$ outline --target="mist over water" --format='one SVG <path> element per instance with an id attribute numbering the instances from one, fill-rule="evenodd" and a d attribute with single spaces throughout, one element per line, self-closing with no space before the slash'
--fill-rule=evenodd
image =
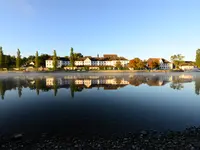
<path id="1" fill-rule="evenodd" d="M 200 74 L 181 74 L 29 74 L 18 74 L 14 76 L 8 74 L 0 76 L 0 130 L 2 134 L 25 133 L 29 134 L 46 133 L 61 133 L 71 135 L 109 134 L 131 132 L 150 129 L 164 131 L 169 129 L 174 130 L 181 130 L 187 127 L 200 125 Z"/>

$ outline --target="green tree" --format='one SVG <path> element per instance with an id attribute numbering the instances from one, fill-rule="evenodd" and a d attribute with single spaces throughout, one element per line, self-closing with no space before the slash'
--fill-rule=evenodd
<path id="1" fill-rule="evenodd" d="M 20 68 L 21 63 L 21 59 L 20 50 L 18 48 L 17 53 L 16 64 L 16 68 Z"/>
<path id="2" fill-rule="evenodd" d="M 23 65 L 27 65 L 28 59 L 25 57 L 24 56 L 21 60 L 21 64 Z"/>
<path id="3" fill-rule="evenodd" d="M 4 66 L 4 57 L 2 47 L 0 47 L 0 68 L 3 68 Z"/>
<path id="4" fill-rule="evenodd" d="M 28 62 L 31 62 L 35 60 L 35 56 L 34 55 L 30 55 L 27 59 Z"/>
<path id="5" fill-rule="evenodd" d="M 200 66 L 200 50 L 199 48 L 196 52 L 196 64 L 199 68 Z"/>
<path id="6" fill-rule="evenodd" d="M 10 57 L 11 61 L 10 67 L 16 67 L 16 57 L 14 56 L 12 56 Z"/>
<path id="7" fill-rule="evenodd" d="M 73 48 L 71 46 L 70 55 L 70 66 L 74 67 L 75 60 L 74 55 Z"/>
<path id="8" fill-rule="evenodd" d="M 180 68 L 178 67 L 182 64 L 180 63 L 183 63 L 183 61 L 185 57 L 185 56 L 180 55 L 182 54 L 176 54 L 178 55 L 174 55 L 170 57 L 171 60 L 174 64 L 176 68 Z"/>
<path id="9" fill-rule="evenodd" d="M 38 70 L 39 64 L 39 62 L 38 51 L 36 51 L 35 62 L 35 66 Z"/>
<path id="10" fill-rule="evenodd" d="M 56 70 L 57 68 L 57 57 L 56 50 L 54 50 L 53 61 L 53 70 Z"/>
<path id="11" fill-rule="evenodd" d="M 119 70 L 122 69 L 122 65 L 120 61 L 118 61 L 120 60 L 116 61 L 115 67 Z"/>
<path id="12" fill-rule="evenodd" d="M 74 53 L 74 61 L 80 59 L 78 58 L 82 58 L 84 56 L 80 53 Z"/>
<path id="13" fill-rule="evenodd" d="M 5 68 L 9 68 L 10 60 L 10 56 L 6 55 L 4 57 L 4 62 L 5 62 L 4 66 Z"/>
<path id="14" fill-rule="evenodd" d="M 45 65 L 45 61 L 49 59 L 51 56 L 47 54 L 41 54 L 39 57 L 40 66 L 41 66 L 45 67 L 46 63 Z"/>

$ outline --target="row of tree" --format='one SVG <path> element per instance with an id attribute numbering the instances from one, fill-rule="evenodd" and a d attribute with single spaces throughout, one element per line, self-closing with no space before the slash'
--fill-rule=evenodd
<path id="1" fill-rule="evenodd" d="M 37 50 L 35 56 L 32 55 L 28 57 L 25 57 L 21 58 L 21 53 L 19 49 L 17 51 L 17 57 L 3 54 L 3 50 L 1 46 L 0 48 L 0 68 L 15 68 L 13 67 L 20 68 L 21 66 L 25 66 L 32 61 L 34 61 L 35 65 L 34 63 L 35 68 L 41 67 L 39 66 L 45 67 L 45 61 L 51 57 L 50 55 L 46 54 L 41 54 L 40 57 Z M 130 68 L 132 68 L 136 70 L 141 70 L 147 68 L 147 63 L 149 69 L 154 69 L 159 67 L 160 63 L 159 61 L 155 59 L 151 59 L 147 61 L 145 59 L 144 61 L 139 58 L 135 58 L 131 60 L 130 59 L 128 66 Z M 70 51 L 70 56 L 66 56 L 66 58 L 70 60 L 70 66 L 73 67 L 75 66 L 75 61 L 78 59 L 83 57 L 84 56 L 80 53 L 74 53 L 74 51 L 72 47 Z M 180 65 L 184 63 L 184 59 L 185 57 L 180 54 L 176 54 L 178 55 L 174 55 L 170 58 L 174 65 L 177 70 L 180 66 Z M 53 58 L 53 69 L 56 70 L 57 68 L 57 62 L 58 58 L 56 52 L 56 50 L 54 50 L 52 60 Z M 196 52 L 196 59 L 195 63 L 199 68 L 200 66 L 200 50 L 199 48 Z M 117 61 L 115 67 L 119 69 L 122 69 L 122 65 L 120 61 Z"/>
<path id="2" fill-rule="evenodd" d="M 51 57 L 51 56 L 47 54 L 43 54 L 39 56 L 38 52 L 37 50 L 35 56 L 32 55 L 28 57 L 23 57 L 22 59 L 21 54 L 21 53 L 19 49 L 17 51 L 17 57 L 4 54 L 2 47 L 0 47 L 0 68 L 20 68 L 22 66 L 26 66 L 31 62 L 33 61 L 35 64 L 33 65 L 37 68 L 41 66 L 45 67 L 45 61 Z"/>
<path id="3" fill-rule="evenodd" d="M 133 58 L 135 59 L 130 60 L 128 66 L 130 68 L 132 68 L 136 70 L 142 70 L 146 68 L 148 69 L 152 69 L 159 68 L 160 64 L 159 60 L 157 59 L 149 59 L 148 61 L 144 60 L 144 61 L 139 58 Z M 181 67 L 179 66 L 184 63 L 184 56 L 180 55 L 182 54 L 179 54 L 171 56 L 171 60 L 173 64 L 174 64 L 176 68 L 177 68 Z M 200 51 L 199 54 L 200 55 Z M 200 60 L 200 56 L 199 57 Z"/>
<path id="4" fill-rule="evenodd" d="M 58 89 L 63 88 L 70 89 L 71 97 L 74 97 L 75 92 L 80 92 L 87 87 L 83 85 L 76 85 L 75 80 L 73 79 L 67 79 L 70 81 L 66 82 L 70 84 L 60 85 L 59 86 L 58 78 L 54 78 L 52 86 L 47 86 L 46 83 L 46 78 L 37 78 L 33 79 L 25 78 L 8 78 L 4 79 L 0 79 L 0 95 L 3 100 L 4 96 L 7 90 L 18 90 L 18 94 L 20 98 L 21 97 L 23 88 L 28 88 L 31 90 L 36 90 L 38 96 L 41 91 L 43 92 L 47 92 L 52 89 L 53 89 L 55 97 L 57 95 Z M 128 81 L 130 85 L 136 86 L 140 86 L 142 84 L 146 84 L 150 86 L 160 86 L 160 82 L 162 81 L 163 82 L 162 86 L 169 82 L 168 80 L 164 80 L 158 76 L 154 76 L 134 75 L 133 77 L 127 78 L 127 82 Z M 200 78 L 196 77 L 192 79 L 187 80 L 179 77 L 180 76 L 173 76 L 172 79 L 172 83 L 171 81 L 170 87 L 177 90 L 180 90 L 184 88 L 184 83 L 195 81 L 195 92 L 198 96 L 200 93 Z M 94 85 L 92 84 L 90 88 L 94 87 L 101 88 L 99 87 L 107 88 L 118 89 L 118 87 L 123 87 L 126 85 L 120 85 L 120 84 L 123 79 L 124 78 L 118 77 L 115 78 L 117 84 L 113 85 L 107 85 L 103 84 L 99 85 Z"/>
<path id="5" fill-rule="evenodd" d="M 144 61 L 139 58 L 135 58 L 131 60 L 130 59 L 128 66 L 129 68 L 133 68 L 135 70 L 142 70 L 146 68 L 147 69 L 154 69 L 159 67 L 160 63 L 157 59 L 149 59 L 148 61 L 144 60 Z"/>
<path id="6" fill-rule="evenodd" d="M 20 67 L 21 59 L 20 51 L 18 48 L 17 53 L 17 57 L 8 55 L 5 55 L 3 52 L 2 47 L 0 47 L 0 68 L 8 68 L 12 66 L 13 68 L 16 63 L 16 67 L 18 68 Z"/>

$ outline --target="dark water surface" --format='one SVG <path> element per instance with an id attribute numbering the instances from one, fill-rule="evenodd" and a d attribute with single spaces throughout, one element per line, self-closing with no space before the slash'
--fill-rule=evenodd
<path id="1" fill-rule="evenodd" d="M 170 129 L 175 130 L 181 130 L 190 126 L 200 126 L 200 74 L 146 74 L 106 75 L 99 75 L 63 75 L 57 76 L 49 75 L 29 76 L 21 75 L 13 77 L 0 77 L 0 92 L 1 96 L 0 105 L 0 133 L 8 134 L 21 133 L 33 134 L 40 133 L 62 133 L 72 135 L 88 135 L 96 133 L 101 134 L 132 132 L 140 130 L 152 129 L 162 131 Z"/>

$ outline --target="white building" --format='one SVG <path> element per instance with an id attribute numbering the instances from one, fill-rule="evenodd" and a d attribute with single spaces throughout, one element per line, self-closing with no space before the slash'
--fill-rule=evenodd
<path id="1" fill-rule="evenodd" d="M 181 65 L 179 68 L 183 70 L 192 70 L 196 67 L 193 65 Z"/>
<path id="2" fill-rule="evenodd" d="M 183 70 L 193 70 L 196 66 L 195 67 L 194 62 L 190 61 L 184 61 L 180 66 L 179 68 Z"/>
<path id="3" fill-rule="evenodd" d="M 105 66 L 115 67 L 117 61 L 121 61 L 120 62 L 123 67 L 127 65 L 129 62 L 129 60 L 123 57 L 82 57 L 84 58 L 79 58 L 79 59 L 75 61 L 75 66 Z M 69 59 L 64 58 L 60 58 L 58 59 L 57 68 L 61 68 L 62 66 L 66 66 L 70 65 L 70 63 Z M 53 68 L 53 60 L 51 59 L 47 60 L 46 61 L 46 68 Z M 118 55 L 113 55 L 116 56 Z M 111 54 L 110 56 L 112 56 Z"/>
<path id="4" fill-rule="evenodd" d="M 34 66 L 36 64 L 34 63 L 36 62 L 32 61 L 28 64 Z"/>
<path id="5" fill-rule="evenodd" d="M 158 62 L 159 64 L 158 70 L 159 69 L 164 70 L 168 70 L 173 69 L 173 63 L 170 62 L 163 58 L 149 58 L 147 61 L 147 68 L 149 65 L 148 64 L 152 61 Z"/>
<path id="6" fill-rule="evenodd" d="M 61 68 L 62 66 L 66 66 L 70 64 L 70 63 L 69 59 L 64 58 L 60 57 L 62 58 L 58 58 L 57 61 L 57 68 Z M 46 59 L 45 64 L 46 68 L 53 68 L 53 61 L 51 58 L 47 60 Z"/>

